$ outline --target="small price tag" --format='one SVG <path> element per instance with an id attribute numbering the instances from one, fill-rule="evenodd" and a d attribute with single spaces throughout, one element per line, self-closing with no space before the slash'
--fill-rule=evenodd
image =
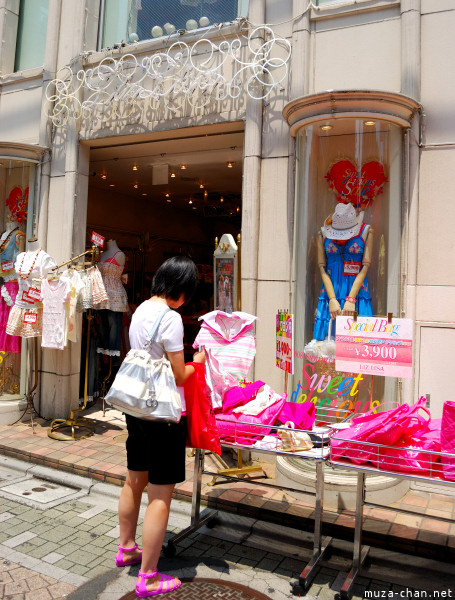
<path id="1" fill-rule="evenodd" d="M 346 275 L 357 275 L 360 273 L 361 267 L 361 263 L 344 262 L 343 274 Z"/>
<path id="2" fill-rule="evenodd" d="M 40 290 L 36 289 L 37 288 L 30 287 L 28 291 L 28 297 L 33 300 L 40 300 L 41 297 Z"/>
<path id="3" fill-rule="evenodd" d="M 27 291 L 23 291 L 22 294 L 22 301 L 23 301 L 29 304 L 34 304 L 35 300 L 32 298 L 28 296 L 28 292 Z"/>
<path id="4" fill-rule="evenodd" d="M 5 272 L 13 269 L 14 267 L 14 262 L 12 261 L 9 261 L 1 263 L 1 268 L 2 272 Z"/>
<path id="5" fill-rule="evenodd" d="M 35 313 L 29 312 L 25 312 L 24 314 L 23 321 L 24 323 L 29 324 L 35 324 L 37 321 L 37 314 Z"/>
<path id="6" fill-rule="evenodd" d="M 100 247 L 103 247 L 105 238 L 95 232 L 92 232 L 91 241 L 96 245 Z"/>

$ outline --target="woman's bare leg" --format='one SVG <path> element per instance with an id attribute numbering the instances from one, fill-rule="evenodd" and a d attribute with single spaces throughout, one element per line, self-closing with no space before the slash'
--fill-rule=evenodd
<path id="1" fill-rule="evenodd" d="M 167 527 L 174 484 L 164 485 L 148 484 L 148 492 L 149 504 L 147 508 L 143 523 L 143 533 L 142 535 L 143 549 L 141 571 L 145 573 L 151 573 L 157 571 L 157 567 Z M 159 577 L 146 580 L 147 589 L 151 591 L 159 588 Z M 176 583 L 179 583 L 179 578 L 174 578 Z"/>
<path id="2" fill-rule="evenodd" d="M 128 470 L 126 480 L 121 493 L 119 503 L 120 546 L 127 548 L 132 548 L 135 544 L 136 532 L 142 494 L 148 482 L 148 471 L 134 471 Z M 140 551 L 137 549 L 131 552 L 123 552 L 124 560 L 133 560 L 140 555 Z"/>

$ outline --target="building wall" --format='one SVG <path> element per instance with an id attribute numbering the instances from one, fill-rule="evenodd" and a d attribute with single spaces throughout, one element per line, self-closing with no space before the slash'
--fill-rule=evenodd
<path id="1" fill-rule="evenodd" d="M 439 408 L 450 383 L 450 370 L 438 360 L 441 349 L 447 357 L 455 355 L 455 264 L 451 259 L 454 241 L 448 226 L 455 214 L 450 197 L 450 175 L 455 166 L 455 122 L 450 109 L 455 95 L 453 37 L 455 22 L 455 0 L 369 0 L 306 12 L 307 0 L 251 0 L 250 20 L 254 23 L 277 23 L 275 31 L 293 42 L 292 73 L 267 103 L 253 102 L 244 97 L 201 111 L 188 111 L 178 117 L 158 111 L 141 114 L 140 123 L 97 125 L 89 128 L 70 122 L 64 132 L 50 129 L 44 88 L 58 70 L 83 51 L 93 50 L 96 36 L 96 3 L 50 0 L 48 35 L 44 68 L 13 75 L 4 72 L 7 57 L 4 43 L 0 52 L 0 140 L 52 146 L 52 162 L 42 167 L 38 215 L 38 236 L 58 262 L 84 249 L 87 206 L 89 149 L 77 141 L 163 129 L 171 129 L 227 120 L 245 120 L 245 152 L 243 202 L 243 310 L 258 315 L 257 335 L 258 349 L 253 377 L 265 379 L 281 392 L 285 378 L 275 367 L 274 317 L 277 309 L 291 307 L 294 181 L 294 144 L 281 113 L 283 106 L 296 97 L 329 89 L 372 89 L 408 93 L 422 102 L 425 111 L 423 146 L 418 148 L 419 129 L 414 130 L 410 184 L 411 198 L 408 215 L 409 239 L 406 272 L 405 314 L 416 319 L 416 382 L 406 385 L 411 401 L 419 393 L 434 393 Z M 42 397 L 46 415 L 64 416 L 77 399 L 79 347 L 75 346 L 69 352 L 43 352 Z M 0 0 L 0 25 L 12 40 L 10 26 L 18 0 Z M 440 228 L 441 215 L 447 227 Z"/>

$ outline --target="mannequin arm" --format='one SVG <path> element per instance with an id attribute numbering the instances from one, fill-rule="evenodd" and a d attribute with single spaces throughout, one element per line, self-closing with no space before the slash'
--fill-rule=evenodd
<path id="1" fill-rule="evenodd" d="M 322 281 L 329 298 L 329 309 L 332 319 L 341 314 L 341 308 L 339 303 L 336 299 L 332 281 L 325 269 L 326 265 L 326 259 L 322 235 L 320 232 L 317 239 L 318 263 Z"/>
<path id="2" fill-rule="evenodd" d="M 358 292 L 359 292 L 367 274 L 371 261 L 373 242 L 373 231 L 370 227 L 367 237 L 362 262 L 362 268 L 352 284 L 349 296 L 356 299 Z M 355 313 L 355 302 L 346 301 L 344 304 L 342 313 L 345 315 Z"/>

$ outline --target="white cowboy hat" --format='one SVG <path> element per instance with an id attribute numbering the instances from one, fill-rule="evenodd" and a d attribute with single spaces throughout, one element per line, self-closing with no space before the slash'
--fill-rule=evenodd
<path id="1" fill-rule="evenodd" d="M 356 236 L 359 232 L 363 221 L 364 212 L 362 211 L 357 217 L 355 209 L 351 203 L 346 204 L 342 203 L 338 203 L 332 216 L 327 218 L 322 228 L 322 232 L 324 236 L 330 239 L 341 240 L 346 240 Z"/>

